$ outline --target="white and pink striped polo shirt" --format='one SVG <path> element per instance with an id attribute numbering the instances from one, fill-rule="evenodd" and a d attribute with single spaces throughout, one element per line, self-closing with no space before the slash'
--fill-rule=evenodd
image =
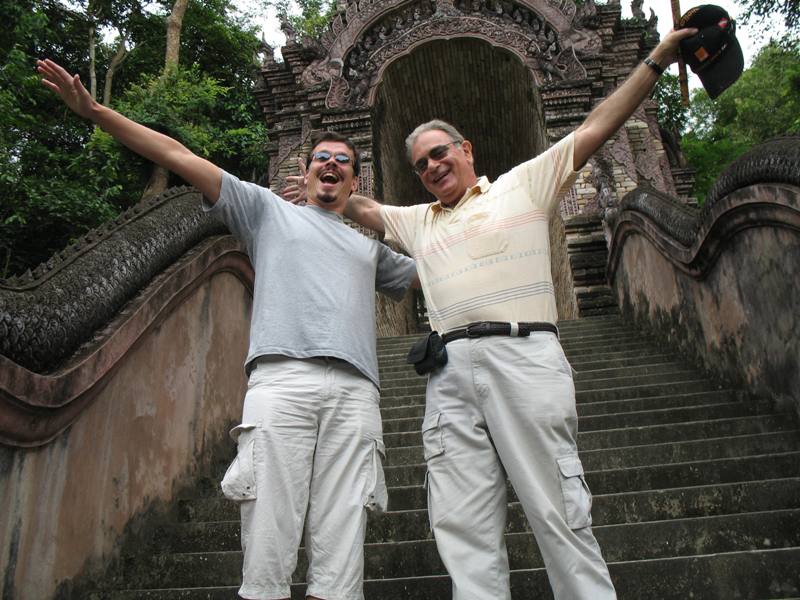
<path id="1" fill-rule="evenodd" d="M 438 202 L 404 207 L 384 205 L 381 210 L 388 240 L 397 241 L 416 261 L 432 328 L 441 332 L 449 331 L 477 321 L 541 321 L 555 323 L 558 317 L 551 274 L 548 219 L 558 206 L 559 199 L 573 184 L 578 174 L 573 169 L 574 135 L 570 134 L 545 152 L 502 175 L 492 184 L 483 176 L 453 208 L 444 207 Z"/>

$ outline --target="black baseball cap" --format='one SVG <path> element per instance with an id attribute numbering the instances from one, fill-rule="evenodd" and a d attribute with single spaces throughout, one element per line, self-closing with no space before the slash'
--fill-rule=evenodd
<path id="1" fill-rule="evenodd" d="M 680 41 L 680 52 L 684 61 L 700 79 L 710 98 L 714 99 L 737 80 L 743 71 L 744 62 L 741 47 L 735 36 L 735 22 L 723 8 L 715 5 L 700 5 L 689 10 L 682 16 L 676 28 L 695 28 L 699 29 L 698 34 Z"/>

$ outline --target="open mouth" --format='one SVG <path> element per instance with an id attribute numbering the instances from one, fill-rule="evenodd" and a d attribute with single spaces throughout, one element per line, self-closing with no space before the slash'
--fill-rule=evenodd
<path id="1" fill-rule="evenodd" d="M 433 183 L 438 183 L 442 181 L 450 172 L 449 170 L 445 170 L 440 174 L 436 175 L 433 179 Z"/>
<path id="2" fill-rule="evenodd" d="M 334 184 L 340 182 L 340 177 L 334 171 L 328 171 L 320 175 L 320 182 L 328 184 Z"/>

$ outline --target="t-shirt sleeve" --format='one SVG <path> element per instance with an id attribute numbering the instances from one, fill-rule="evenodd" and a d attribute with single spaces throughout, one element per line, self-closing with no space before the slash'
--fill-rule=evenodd
<path id="1" fill-rule="evenodd" d="M 387 240 L 396 242 L 410 254 L 413 254 L 413 249 L 418 221 L 418 211 L 420 208 L 427 209 L 430 205 L 398 206 L 383 205 L 380 209 L 381 215 L 384 225 Z"/>
<path id="2" fill-rule="evenodd" d="M 386 295 L 393 300 L 398 301 L 402 299 L 417 274 L 414 261 L 408 257 L 393 251 L 383 243 L 376 242 L 379 246 L 379 255 L 376 273 L 376 290 Z"/>
<path id="3" fill-rule="evenodd" d="M 232 233 L 241 240 L 249 243 L 255 236 L 261 221 L 273 207 L 273 203 L 280 200 L 274 193 L 267 189 L 252 183 L 244 182 L 223 170 L 221 189 L 219 199 L 213 205 L 204 198 L 202 206 L 204 211 L 225 223 Z"/>
<path id="4" fill-rule="evenodd" d="M 509 175 L 515 179 L 517 184 L 527 188 L 527 194 L 536 207 L 550 214 L 558 207 L 560 199 L 573 185 L 579 173 L 573 169 L 574 159 L 574 133 L 570 134 L 534 158 L 519 165 L 510 171 Z"/>

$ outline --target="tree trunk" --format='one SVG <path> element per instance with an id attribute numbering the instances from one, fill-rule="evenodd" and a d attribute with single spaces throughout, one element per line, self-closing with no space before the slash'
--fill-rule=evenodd
<path id="1" fill-rule="evenodd" d="M 167 188 L 169 176 L 169 171 L 163 167 L 154 164 L 152 173 L 145 190 L 143 191 L 142 199 L 154 197 L 164 192 Z"/>
<path id="2" fill-rule="evenodd" d="M 189 0 L 175 0 L 171 13 L 167 19 L 166 45 L 165 66 L 164 73 L 172 66 L 178 64 L 180 47 L 180 39 L 182 27 L 182 22 Z M 143 198 L 153 197 L 163 192 L 167 188 L 169 172 L 162 167 L 156 165 L 146 188 L 143 194 Z"/>
<path id="3" fill-rule="evenodd" d="M 128 52 L 126 46 L 126 39 L 122 31 L 120 31 L 116 54 L 112 58 L 105 78 L 103 98 L 102 104 L 106 106 L 110 106 L 113 78 L 116 71 L 127 56 Z"/>
<path id="4" fill-rule="evenodd" d="M 173 6 L 171 13 L 167 19 L 166 47 L 165 66 L 165 70 L 172 65 L 178 64 L 180 47 L 180 40 L 182 25 L 182 21 L 188 4 L 188 0 L 176 0 Z"/>
<path id="5" fill-rule="evenodd" d="M 89 29 L 89 52 L 90 62 L 89 66 L 90 88 L 90 92 L 92 99 L 96 100 L 97 96 L 96 62 L 95 49 L 96 51 L 96 28 L 93 22 Z"/>

